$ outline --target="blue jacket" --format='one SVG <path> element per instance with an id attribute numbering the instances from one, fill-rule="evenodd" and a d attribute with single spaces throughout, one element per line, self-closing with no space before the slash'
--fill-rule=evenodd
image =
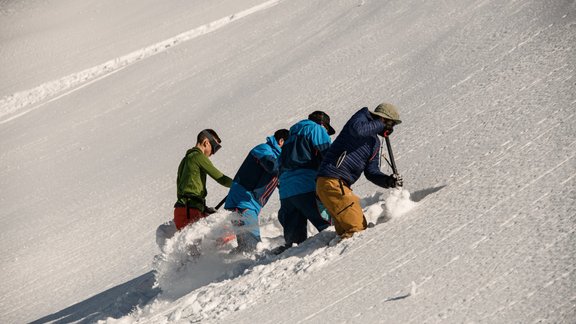
<path id="1" fill-rule="evenodd" d="M 379 151 L 381 143 L 378 134 L 383 132 L 385 125 L 378 119 L 373 118 L 368 108 L 364 107 L 353 115 L 345 125 L 340 133 L 328 151 L 319 169 L 318 176 L 323 177 L 337 178 L 343 180 L 346 185 L 350 186 L 355 183 L 363 172 L 368 180 L 381 187 L 389 188 L 394 186 L 394 178 L 381 172 L 379 166 L 380 158 Z M 339 167 L 337 167 L 337 163 L 342 156 L 344 157 Z"/>
<path id="2" fill-rule="evenodd" d="M 269 136 L 264 143 L 253 148 L 243 162 L 235 176 L 226 200 L 224 208 L 230 210 L 238 209 L 242 210 L 246 209 L 250 209 L 258 213 L 267 202 L 270 196 L 278 185 L 278 177 L 279 169 L 278 158 L 280 155 L 281 149 L 273 135 Z"/>
<path id="3" fill-rule="evenodd" d="M 289 137 L 284 144 L 280 158 L 280 184 L 279 191 L 281 200 L 293 196 L 310 192 L 315 192 L 315 184 L 318 168 L 331 143 L 331 139 L 324 127 L 310 120 L 302 120 L 291 127 Z"/>

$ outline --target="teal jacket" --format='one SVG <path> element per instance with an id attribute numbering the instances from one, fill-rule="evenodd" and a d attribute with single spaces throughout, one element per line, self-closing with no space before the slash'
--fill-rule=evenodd
<path id="1" fill-rule="evenodd" d="M 240 167 L 234 179 L 234 182 L 228 194 L 224 208 L 228 210 L 240 209 L 241 210 L 249 209 L 258 214 L 276 188 L 278 183 L 278 178 L 279 166 L 277 161 L 281 151 L 280 147 L 274 136 L 268 136 L 265 143 L 261 144 L 252 149 Z"/>
<path id="2" fill-rule="evenodd" d="M 283 199 L 302 194 L 311 192 L 315 192 L 317 172 L 324 156 L 330 147 L 331 139 L 324 127 L 311 120 L 302 120 L 290 128 L 290 135 L 284 144 L 279 158 L 280 166 L 279 191 L 280 199 Z"/>

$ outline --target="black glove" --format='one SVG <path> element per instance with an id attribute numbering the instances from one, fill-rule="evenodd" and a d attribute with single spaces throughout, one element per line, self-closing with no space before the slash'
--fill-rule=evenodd
<path id="1" fill-rule="evenodd" d="M 210 215 L 215 213 L 218 211 L 215 208 L 211 207 L 209 207 L 205 206 L 204 211 L 205 214 Z"/>
<path id="2" fill-rule="evenodd" d="M 399 174 L 393 174 L 392 177 L 394 180 L 394 187 L 402 187 L 403 185 L 403 179 L 401 175 Z"/>

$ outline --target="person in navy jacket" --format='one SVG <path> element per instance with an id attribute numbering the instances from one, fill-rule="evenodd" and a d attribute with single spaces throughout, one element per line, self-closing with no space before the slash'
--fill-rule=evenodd
<path id="1" fill-rule="evenodd" d="M 391 104 L 384 103 L 377 106 L 373 113 L 365 107 L 356 112 L 348 121 L 326 154 L 319 169 L 316 190 L 317 195 L 330 214 L 337 233 L 342 238 L 351 237 L 354 233 L 366 229 L 367 225 L 360 203 L 359 197 L 352 193 L 351 187 L 358 179 L 363 172 L 367 179 L 380 187 L 387 188 L 402 186 L 402 177 L 398 175 L 386 175 L 380 171 L 380 157 L 379 153 L 380 145 L 379 135 L 384 137 L 392 133 L 394 126 L 401 123 L 397 109 Z"/>
<path id="2" fill-rule="evenodd" d="M 285 143 L 280 156 L 280 179 L 279 190 L 281 205 L 278 216 L 284 232 L 285 245 L 280 247 L 276 252 L 280 252 L 287 248 L 291 247 L 294 243 L 298 244 L 307 239 L 307 220 L 311 222 L 319 232 L 330 226 L 329 220 L 323 218 L 315 194 L 317 171 L 331 143 L 330 135 L 336 133 L 330 125 L 330 117 L 322 111 L 314 111 L 308 118 L 297 123 L 290 128 L 290 135 Z"/>
<path id="3" fill-rule="evenodd" d="M 234 177 L 232 185 L 226 199 L 224 209 L 237 212 L 237 219 L 233 219 L 233 226 L 235 230 L 238 246 L 233 252 L 250 252 L 256 249 L 257 243 L 261 241 L 258 217 L 261 210 L 278 185 L 279 166 L 278 159 L 281 153 L 281 149 L 290 132 L 286 129 L 279 129 L 273 135 L 266 138 L 266 142 L 256 146 L 250 152 L 245 159 Z"/>

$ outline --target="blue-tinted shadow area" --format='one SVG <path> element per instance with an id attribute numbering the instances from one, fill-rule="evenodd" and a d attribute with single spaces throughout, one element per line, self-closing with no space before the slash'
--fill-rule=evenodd
<path id="1" fill-rule="evenodd" d="M 447 186 L 444 185 L 442 186 L 434 187 L 421 190 L 411 193 L 410 199 L 415 202 L 419 202 L 422 200 L 427 196 L 436 192 Z"/>
<path id="2" fill-rule="evenodd" d="M 99 320 L 109 318 L 107 317 L 119 318 L 128 314 L 137 307 L 145 305 L 161 291 L 157 288 L 153 288 L 154 282 L 154 274 L 152 271 L 101 293 L 58 312 L 33 321 L 32 324 L 51 323 L 69 323 L 73 322 L 82 323 L 93 323 Z"/>

